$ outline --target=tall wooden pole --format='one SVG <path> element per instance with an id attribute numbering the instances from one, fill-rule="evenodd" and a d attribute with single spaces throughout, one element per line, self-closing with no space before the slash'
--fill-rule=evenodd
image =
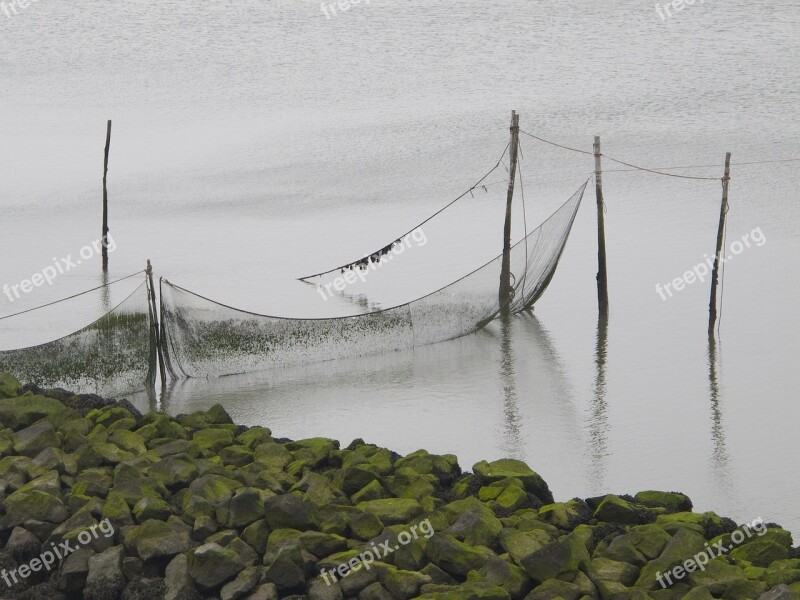
<path id="1" fill-rule="evenodd" d="M 504 240 L 499 292 L 499 298 L 501 310 L 506 311 L 511 298 L 512 289 L 511 284 L 510 257 L 511 241 L 511 223 L 512 205 L 515 183 L 515 177 L 517 166 L 519 134 L 519 116 L 516 111 L 512 111 L 510 152 L 510 171 L 504 227 Z"/>
<path id="2" fill-rule="evenodd" d="M 107 126 L 107 135 L 104 153 L 103 195 L 102 240 L 102 267 L 103 271 L 107 271 L 108 267 L 108 251 L 107 247 L 108 243 L 107 239 L 108 233 L 108 205 L 107 182 L 107 178 L 109 155 L 111 136 L 112 121 L 108 119 Z"/>
<path id="3" fill-rule="evenodd" d="M 600 137 L 595 135 L 594 142 L 595 173 L 597 211 L 598 264 L 598 271 L 596 276 L 598 297 L 598 311 L 601 316 L 607 316 L 608 312 L 608 301 L 607 278 L 606 255 L 604 223 L 604 201 L 602 187 L 601 152 Z"/>
<path id="4" fill-rule="evenodd" d="M 728 208 L 728 187 L 730 176 L 730 164 L 731 152 L 726 153 L 724 175 L 722 182 L 722 198 L 720 212 L 716 245 L 716 253 L 712 273 L 709 309 L 709 317 L 708 334 L 710 338 L 714 336 L 713 330 L 717 317 L 717 293 L 719 274 L 719 267 L 722 262 L 722 249 L 725 225 Z"/>
<path id="5" fill-rule="evenodd" d="M 166 386 L 166 372 L 162 349 L 163 350 L 160 332 L 159 313 L 157 306 L 154 290 L 153 277 L 153 271 L 150 260 L 147 258 L 147 263 L 146 272 L 148 284 L 150 305 L 151 321 L 153 329 L 153 339 L 156 349 L 156 353 L 160 374 L 162 388 Z"/>

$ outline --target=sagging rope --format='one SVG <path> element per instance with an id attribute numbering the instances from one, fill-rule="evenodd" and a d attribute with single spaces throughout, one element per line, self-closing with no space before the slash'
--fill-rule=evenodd
<path id="1" fill-rule="evenodd" d="M 141 270 L 132 274 L 102 285 L 52 302 L 22 311 L 1 317 L 0 320 L 2 320 L 17 316 L 31 312 L 50 306 L 96 291 L 110 286 L 117 283 L 131 278 L 146 272 L 145 270 Z"/>
<path id="2" fill-rule="evenodd" d="M 633 170 L 647 172 L 660 175 L 685 179 L 702 180 L 717 180 L 722 179 L 719 177 L 689 176 L 663 172 L 664 170 L 677 169 L 718 167 L 720 165 L 694 165 L 670 167 L 650 168 L 641 167 L 612 157 L 601 153 L 600 155 L 612 161 L 629 167 Z M 527 132 L 520 129 L 520 133 L 547 144 L 564 149 L 583 154 L 593 155 L 595 153 L 574 148 L 545 139 Z M 759 161 L 752 161 L 736 163 L 732 163 L 733 166 L 739 166 L 761 164 L 772 164 L 779 163 L 800 162 L 800 158 L 790 158 L 788 159 L 782 159 Z M 603 172 L 624 172 L 629 170 L 609 170 Z"/>
<path id="3" fill-rule="evenodd" d="M 497 163 L 482 177 L 471 187 L 463 193 L 389 244 L 378 250 L 358 260 L 318 273 L 298 278 L 298 280 L 306 282 L 310 279 L 345 269 L 351 269 L 357 266 L 366 264 L 374 259 L 379 260 L 381 256 L 387 254 L 396 244 L 400 243 L 404 238 L 463 198 L 468 194 L 472 195 L 472 193 L 476 188 L 480 187 L 484 180 L 496 170 L 502 163 L 503 159 L 511 143 L 509 142 L 504 149 Z"/>

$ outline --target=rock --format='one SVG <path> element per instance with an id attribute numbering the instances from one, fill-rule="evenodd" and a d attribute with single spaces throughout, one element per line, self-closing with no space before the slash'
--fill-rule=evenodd
<path id="1" fill-rule="evenodd" d="M 365 512 L 359 512 L 352 515 L 349 520 L 349 525 L 353 536 L 360 540 L 366 541 L 378 536 L 382 532 L 384 525 L 382 521 L 374 514 Z"/>
<path id="2" fill-rule="evenodd" d="M 489 508 L 482 506 L 479 508 L 463 513 L 447 531 L 453 536 L 471 546 L 481 545 L 490 548 L 496 548 L 498 544 L 498 539 L 503 527 L 501 523 Z"/>
<path id="3" fill-rule="evenodd" d="M 145 562 L 154 558 L 170 557 L 187 550 L 191 547 L 189 532 L 174 525 L 155 520 L 148 520 L 141 525 L 130 530 L 125 536 L 125 547 L 129 549 L 130 553 L 135 554 Z"/>
<path id="4" fill-rule="evenodd" d="M 41 491 L 35 490 L 25 493 L 17 492 L 4 501 L 6 513 L 0 520 L 0 529 L 8 529 L 31 520 L 53 523 L 60 523 L 68 517 L 67 509 L 61 500 L 57 497 Z"/>
<path id="5" fill-rule="evenodd" d="M 134 522 L 132 514 L 122 495 L 117 492 L 112 491 L 107 497 L 102 510 L 102 517 L 108 519 L 113 523 L 115 527 L 119 527 L 127 525 L 132 525 Z"/>
<path id="6" fill-rule="evenodd" d="M 584 568 L 589 563 L 590 557 L 583 539 L 575 533 L 571 533 L 551 542 L 521 559 L 521 566 L 537 583 L 542 583 L 550 579 L 562 578 L 570 574 L 574 575 L 578 570 Z"/>
<path id="7" fill-rule="evenodd" d="M 402 524 L 408 523 L 423 513 L 423 509 L 418 501 L 411 499 L 389 498 L 369 501 L 359 503 L 356 508 L 362 511 L 370 513 L 378 517 L 385 525 Z"/>
<path id="8" fill-rule="evenodd" d="M 314 528 L 315 524 L 319 520 L 314 507 L 293 494 L 283 494 L 268 498 L 265 502 L 265 516 L 270 529 L 276 529 L 287 528 L 301 530 L 306 530 Z"/>
<path id="9" fill-rule="evenodd" d="M 487 560 L 478 573 L 480 580 L 486 583 L 500 587 L 506 590 L 513 599 L 522 599 L 532 586 L 532 582 L 523 570 L 510 562 L 497 558 L 492 558 Z"/>
<path id="10" fill-rule="evenodd" d="M 57 576 L 57 588 L 63 592 L 72 593 L 84 590 L 89 570 L 89 559 L 94 555 L 93 551 L 83 548 L 79 548 L 66 556 L 61 563 Z"/>
<path id="11" fill-rule="evenodd" d="M 523 599 L 526 600 L 551 600 L 556 598 L 560 598 L 564 600 L 578 600 L 581 596 L 581 592 L 578 586 L 571 583 L 554 579 L 551 579 L 538 586 Z"/>
<path id="12" fill-rule="evenodd" d="M 448 574 L 458 577 L 465 577 L 469 571 L 480 569 L 487 559 L 491 557 L 491 553 L 472 548 L 447 534 L 436 533 L 429 539 L 425 549 L 429 560 Z"/>
<path id="13" fill-rule="evenodd" d="M 191 579 L 188 573 L 187 554 L 177 554 L 170 562 L 167 566 L 165 573 L 164 582 L 166 590 L 165 595 L 163 600 L 200 600 L 201 596 L 195 588 Z"/>
<path id="14" fill-rule="evenodd" d="M 227 517 L 224 522 L 226 526 L 234 528 L 240 528 L 245 527 L 264 517 L 265 511 L 265 494 L 261 490 L 254 488 L 240 488 L 235 493 L 227 507 Z"/>
<path id="15" fill-rule="evenodd" d="M 375 582 L 363 589 L 358 595 L 358 600 L 394 600 L 392 595 L 377 582 Z"/>
<path id="16" fill-rule="evenodd" d="M 221 585 L 235 576 L 246 567 L 235 552 L 222 547 L 215 543 L 207 543 L 199 547 L 192 549 L 187 555 L 188 574 L 198 587 L 203 590 L 211 590 Z"/>
<path id="17" fill-rule="evenodd" d="M 129 582 L 124 591 L 121 600 L 152 600 L 164 598 L 165 588 L 164 580 L 160 578 L 135 578 Z"/>
<path id="18" fill-rule="evenodd" d="M 212 428 L 214 429 L 205 429 L 196 431 L 192 437 L 192 441 L 196 443 L 201 449 L 203 456 L 212 456 L 217 454 L 224 448 L 233 445 L 233 435 L 230 430 Z"/>
<path id="19" fill-rule="evenodd" d="M 20 382 L 9 373 L 4 372 L 0 372 L 0 399 L 15 398 L 21 386 Z M 2 417 L 2 413 L 0 413 L 0 417 Z"/>
<path id="20" fill-rule="evenodd" d="M 89 558 L 88 574 L 84 591 L 84 600 L 117 600 L 125 587 L 126 580 L 122 572 L 122 562 L 124 555 L 124 550 L 122 546 L 115 546 Z"/>
<path id="21" fill-rule="evenodd" d="M 489 463 L 485 460 L 475 464 L 473 470 L 481 485 L 487 485 L 508 478 L 516 478 L 522 482 L 526 490 L 535 495 L 542 504 L 552 504 L 554 500 L 549 488 L 543 479 L 522 461 L 511 459 L 502 459 Z"/>
<path id="22" fill-rule="evenodd" d="M 521 566 L 523 558 L 539 550 L 551 542 L 552 540 L 548 534 L 540 530 L 526 531 L 521 531 L 511 528 L 506 528 L 501 531 L 499 538 L 501 546 L 510 556 L 517 565 Z"/>
<path id="23" fill-rule="evenodd" d="M 5 399 L 0 399 L 0 422 L 14 431 L 27 427 L 42 419 L 46 419 L 57 428 L 71 418 L 78 417 L 74 412 L 66 408 L 62 403 L 55 399 L 37 395 L 26 394 L 22 396 Z"/>
<path id="24" fill-rule="evenodd" d="M 249 545 L 262 555 L 266 552 L 267 542 L 270 534 L 270 530 L 265 519 L 261 519 L 247 526 L 242 533 L 242 539 Z"/>
<path id="25" fill-rule="evenodd" d="M 691 500 L 684 494 L 673 492 L 662 492 L 649 490 L 637 493 L 634 497 L 635 502 L 646 507 L 661 507 L 667 509 L 669 513 L 682 512 L 690 512 L 693 507 Z"/>
<path id="26" fill-rule="evenodd" d="M 236 578 L 223 586 L 220 593 L 221 600 L 237 600 L 244 597 L 256 587 L 260 579 L 260 573 L 256 567 L 248 567 L 241 571 Z"/>
<path id="27" fill-rule="evenodd" d="M 144 496 L 136 503 L 132 511 L 138 523 L 144 523 L 145 521 L 153 519 L 161 521 L 165 521 L 172 513 L 170 506 L 163 499 L 151 496 Z"/>
<path id="28" fill-rule="evenodd" d="M 247 596 L 245 600 L 278 600 L 279 596 L 275 585 L 271 583 L 266 583 L 259 586 L 254 592 Z"/>
<path id="29" fill-rule="evenodd" d="M 623 562 L 613 560 L 606 558 L 599 557 L 591 560 L 587 568 L 587 573 L 592 581 L 613 581 L 622 583 L 626 586 L 632 586 L 638 577 L 639 569 L 633 565 Z"/>
<path id="30" fill-rule="evenodd" d="M 598 521 L 628 525 L 644 524 L 655 519 L 655 517 L 644 509 L 635 506 L 629 502 L 615 495 L 609 494 L 601 502 L 593 515 Z"/>
<path id="31" fill-rule="evenodd" d="M 14 449 L 17 454 L 33 457 L 47 448 L 55 447 L 56 448 L 60 447 L 60 442 L 50 422 L 46 421 L 41 421 L 17 432 L 13 439 Z"/>
<path id="32" fill-rule="evenodd" d="M 11 553 L 12 557 L 19 563 L 23 563 L 28 561 L 32 558 L 38 556 L 40 551 L 40 543 L 37 537 L 22 527 L 16 526 L 13 530 L 5 546 L 5 550 Z"/>

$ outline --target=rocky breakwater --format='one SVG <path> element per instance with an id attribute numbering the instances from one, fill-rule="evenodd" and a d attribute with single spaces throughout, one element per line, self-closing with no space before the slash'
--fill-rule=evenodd
<path id="1" fill-rule="evenodd" d="M 91 600 L 295 599 L 324 600 L 440 600 L 737 599 L 784 599 L 800 597 L 800 556 L 788 532 L 773 524 L 763 524 L 755 535 L 736 537 L 737 524 L 713 513 L 693 513 L 690 499 L 679 493 L 653 492 L 555 502 L 545 481 L 521 461 L 509 460 L 476 463 L 472 473 L 462 473 L 455 456 L 417 451 L 404 457 L 358 439 L 343 450 L 335 440 L 319 438 L 296 441 L 275 439 L 268 428 L 236 426 L 221 406 L 188 415 L 140 414 L 131 404 L 22 386 L 8 374 L 0 376 L 0 596 L 20 600 L 85 598 Z M 675 567 L 713 547 L 730 548 L 679 578 Z"/>

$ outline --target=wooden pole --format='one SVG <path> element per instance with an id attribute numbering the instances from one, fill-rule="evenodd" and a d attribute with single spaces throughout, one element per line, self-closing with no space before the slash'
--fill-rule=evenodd
<path id="1" fill-rule="evenodd" d="M 719 267 L 722 262 L 722 249 L 726 218 L 728 207 L 728 187 L 730 176 L 730 163 L 731 153 L 727 152 L 725 160 L 724 176 L 722 180 L 722 198 L 720 212 L 716 245 L 716 253 L 712 273 L 709 309 L 709 317 L 708 334 L 710 338 L 714 336 L 713 330 L 717 319 L 717 293 L 719 274 Z"/>
<path id="2" fill-rule="evenodd" d="M 606 254 L 604 223 L 604 201 L 602 187 L 601 152 L 600 137 L 595 135 L 594 142 L 595 173 L 597 211 L 598 266 L 598 271 L 596 276 L 598 297 L 598 311 L 601 316 L 607 316 L 608 312 L 608 300 Z"/>
<path id="3" fill-rule="evenodd" d="M 512 111 L 510 153 L 510 176 L 508 188 L 506 209 L 504 225 L 504 240 L 499 292 L 499 298 L 501 310 L 506 311 L 511 298 L 512 289 L 511 284 L 510 258 L 511 240 L 511 223 L 512 205 L 515 183 L 515 176 L 517 167 L 519 132 L 519 116 L 516 111 Z"/>
<path id="4" fill-rule="evenodd" d="M 152 316 L 153 338 L 155 342 L 157 358 L 159 366 L 162 388 L 166 386 L 166 371 L 163 357 L 159 321 L 159 312 L 157 308 L 156 297 L 155 297 L 151 262 L 147 258 L 147 266 L 146 270 L 150 295 L 150 311 Z"/>
<path id="5" fill-rule="evenodd" d="M 107 178 L 111 135 L 112 121 L 108 119 L 107 126 L 107 135 L 104 153 L 103 195 L 102 249 L 102 267 L 103 271 L 108 271 L 108 259 L 107 238 L 109 229 L 108 226 L 108 205 L 107 182 Z"/>

